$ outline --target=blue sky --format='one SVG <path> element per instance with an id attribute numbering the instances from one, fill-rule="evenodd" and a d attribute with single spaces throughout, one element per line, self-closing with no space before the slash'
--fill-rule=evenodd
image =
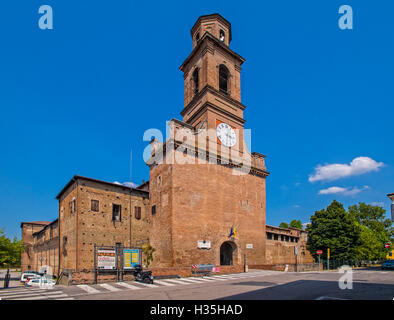
<path id="1" fill-rule="evenodd" d="M 142 139 L 144 131 L 151 128 L 165 129 L 165 121 L 175 117 L 179 119 L 183 104 L 183 78 L 179 66 L 192 50 L 190 30 L 198 16 L 218 12 L 232 23 L 232 39 L 231 48 L 246 59 L 242 71 L 242 101 L 245 105 L 245 127 L 252 130 L 252 150 L 266 155 L 267 168 L 271 173 L 267 180 L 267 223 L 274 225 L 297 218 L 306 223 L 313 212 L 325 207 L 334 199 L 341 201 L 346 207 L 356 202 L 379 203 L 388 211 L 390 202 L 386 194 L 394 191 L 394 130 L 394 22 L 391 16 L 394 6 L 391 1 L 242 1 L 170 1 L 27 1 L 15 0 L 2 3 L 0 66 L 1 147 L 0 168 L 0 224 L 10 236 L 20 236 L 20 221 L 51 220 L 57 218 L 57 202 L 54 197 L 75 173 L 108 181 L 130 182 L 130 151 L 133 155 L 131 180 L 137 183 L 149 179 L 149 171 L 142 158 L 142 153 L 147 144 Z M 353 7 L 353 30 L 340 30 L 338 26 L 338 9 L 344 3 Z M 40 30 L 38 9 L 43 3 L 53 7 L 53 30 Z M 343 166 L 323 167 L 322 179 L 311 182 L 316 166 L 338 164 Z"/>

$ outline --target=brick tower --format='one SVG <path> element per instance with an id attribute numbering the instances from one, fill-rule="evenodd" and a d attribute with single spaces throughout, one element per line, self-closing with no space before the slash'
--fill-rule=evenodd
<path id="1" fill-rule="evenodd" d="M 176 134 L 170 136 L 164 144 L 153 143 L 152 159 L 147 163 L 150 167 L 150 198 L 152 221 L 150 240 L 155 250 L 153 266 L 160 267 L 189 267 L 193 264 L 203 264 L 208 263 L 223 266 L 242 267 L 246 258 L 248 265 L 265 265 L 265 179 L 268 175 L 265 167 L 264 156 L 256 152 L 250 153 L 244 142 L 244 124 L 243 113 L 245 106 L 241 103 L 240 80 L 241 65 L 246 60 L 230 49 L 231 35 L 231 24 L 218 13 L 199 17 L 191 30 L 193 49 L 180 68 L 184 75 L 184 108 L 181 113 L 183 121 L 173 119 L 170 124 L 171 130 Z M 234 170 L 243 167 L 238 160 L 248 155 L 250 170 L 243 174 L 236 174 Z M 200 141 L 200 132 L 211 132 Z M 177 135 L 182 129 L 186 137 Z M 206 151 L 201 158 L 201 150 Z M 168 141 L 173 142 L 170 148 Z M 218 161 L 211 161 L 213 157 Z"/>

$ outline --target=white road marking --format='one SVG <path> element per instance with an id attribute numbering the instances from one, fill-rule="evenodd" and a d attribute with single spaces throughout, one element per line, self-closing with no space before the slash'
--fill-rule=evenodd
<path id="1" fill-rule="evenodd" d="M 334 297 L 322 296 L 314 299 L 315 300 L 349 300 L 347 299 Z"/>
<path id="2" fill-rule="evenodd" d="M 170 279 L 166 279 L 167 282 L 170 282 L 178 284 L 187 285 L 185 284 L 190 284 L 190 282 L 185 282 L 180 280 Z"/>
<path id="3" fill-rule="evenodd" d="M 81 288 L 83 290 L 88 293 L 92 294 L 96 293 L 100 293 L 102 292 L 94 288 L 87 285 L 77 285 L 77 287 Z"/>
<path id="4" fill-rule="evenodd" d="M 159 287 L 157 285 L 144 283 L 140 282 L 136 282 L 136 284 L 141 285 L 148 287 L 154 288 L 152 287 Z"/>
<path id="5" fill-rule="evenodd" d="M 160 285 L 169 286 L 173 286 L 176 284 L 172 284 L 161 280 L 154 280 L 154 282 L 160 284 Z"/>
<path id="6" fill-rule="evenodd" d="M 204 279 L 208 279 L 221 281 L 225 281 L 226 279 L 211 277 L 207 276 L 209 277 L 204 277 Z"/>
<path id="7" fill-rule="evenodd" d="M 18 295 L 14 295 L 10 296 L 2 297 L 3 299 L 12 300 L 29 300 L 46 299 L 50 298 L 63 293 L 62 291 L 56 291 L 52 292 L 47 292 L 37 293 Z"/>
<path id="8" fill-rule="evenodd" d="M 68 294 L 61 294 L 57 295 L 52 295 L 48 297 L 52 299 L 63 298 L 68 297 Z"/>
<path id="9" fill-rule="evenodd" d="M 140 289 L 142 289 L 138 287 L 125 282 L 120 282 L 116 284 L 119 285 L 120 285 L 124 287 L 132 290 Z"/>
<path id="10" fill-rule="evenodd" d="M 182 281 L 184 281 L 192 283 L 200 283 L 202 282 L 196 279 L 182 278 Z"/>
<path id="11" fill-rule="evenodd" d="M 98 285 L 110 291 L 114 291 L 113 292 L 117 291 L 121 291 L 122 290 L 111 285 L 104 283 L 102 284 L 100 284 Z"/>

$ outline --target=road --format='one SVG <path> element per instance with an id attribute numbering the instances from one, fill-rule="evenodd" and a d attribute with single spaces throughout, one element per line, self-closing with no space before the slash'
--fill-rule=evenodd
<path id="1" fill-rule="evenodd" d="M 154 285 L 145 285 L 133 282 L 97 284 L 98 285 L 56 286 L 51 290 L 45 290 L 37 288 L 18 288 L 0 289 L 0 297 L 4 300 L 17 300 L 21 299 L 34 300 L 114 300 L 199 300 L 203 299 L 212 300 L 336 300 L 362 300 L 366 299 L 393 300 L 394 296 L 394 271 L 382 271 L 378 269 L 352 270 L 353 288 L 343 290 L 339 289 L 338 280 L 344 275 L 335 271 L 325 272 L 308 272 L 302 273 L 259 270 L 252 270 L 246 273 L 227 275 L 219 275 L 197 279 L 191 278 L 169 279 L 156 280 Z"/>

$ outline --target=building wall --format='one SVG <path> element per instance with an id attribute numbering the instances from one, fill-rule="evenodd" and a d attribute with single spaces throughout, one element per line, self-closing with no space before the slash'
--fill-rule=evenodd
<path id="1" fill-rule="evenodd" d="M 146 208 L 149 204 L 149 200 L 138 196 L 130 195 L 129 189 L 125 188 L 110 186 L 88 181 L 80 181 L 78 188 L 78 254 L 77 259 L 78 261 L 77 270 L 89 269 L 93 269 L 94 261 L 94 244 L 101 246 L 114 246 L 118 243 L 124 246 L 135 246 L 148 238 L 149 226 L 149 218 L 146 213 Z M 121 221 L 114 221 L 112 218 L 112 210 L 113 204 L 121 205 Z M 99 200 L 99 211 L 97 212 L 91 210 L 91 200 Z M 139 221 L 135 216 L 135 207 L 141 207 L 141 218 Z"/>
<path id="2" fill-rule="evenodd" d="M 209 263 L 220 265 L 220 246 L 226 241 L 230 241 L 229 235 L 231 227 L 236 227 L 237 237 L 234 241 L 237 249 L 233 252 L 233 265 L 243 264 L 244 255 L 254 264 L 265 264 L 265 179 L 250 174 L 242 175 L 234 175 L 232 169 L 218 164 L 162 164 L 152 167 L 150 185 L 151 205 L 156 205 L 158 211 L 152 219 L 152 230 L 151 237 L 153 246 L 158 248 L 155 254 L 154 266 L 169 267 L 191 266 L 192 264 Z M 199 240 L 211 241 L 211 249 L 198 249 L 197 244 Z M 246 249 L 246 244 L 252 244 L 254 249 Z"/>
<path id="3" fill-rule="evenodd" d="M 36 256 L 34 250 L 34 238 L 33 234 L 37 232 L 42 230 L 45 225 L 43 224 L 28 223 L 24 222 L 21 226 L 22 230 L 22 239 L 24 246 L 24 250 L 21 255 L 21 266 L 22 272 L 29 269 L 33 270 L 36 265 L 36 260 L 35 262 Z"/>
<path id="4" fill-rule="evenodd" d="M 60 269 L 71 269 L 75 270 L 77 268 L 77 264 L 76 255 L 78 248 L 77 246 L 78 242 L 77 236 L 78 232 L 77 227 L 77 216 L 78 204 L 77 195 L 78 191 L 77 184 L 73 184 L 64 193 L 59 200 L 59 233 Z M 72 211 L 70 207 L 70 202 L 75 200 L 75 212 Z"/>
<path id="5" fill-rule="evenodd" d="M 314 260 L 310 253 L 306 248 L 307 236 L 307 232 L 296 229 L 286 229 L 277 227 L 267 226 L 266 229 L 267 234 L 277 235 L 277 240 L 267 238 L 266 249 L 266 262 L 268 265 L 287 264 L 296 264 L 296 258 L 294 250 L 294 246 L 298 248 L 297 263 L 300 264 L 314 263 Z M 293 238 L 294 242 L 290 242 L 291 238 Z"/>

